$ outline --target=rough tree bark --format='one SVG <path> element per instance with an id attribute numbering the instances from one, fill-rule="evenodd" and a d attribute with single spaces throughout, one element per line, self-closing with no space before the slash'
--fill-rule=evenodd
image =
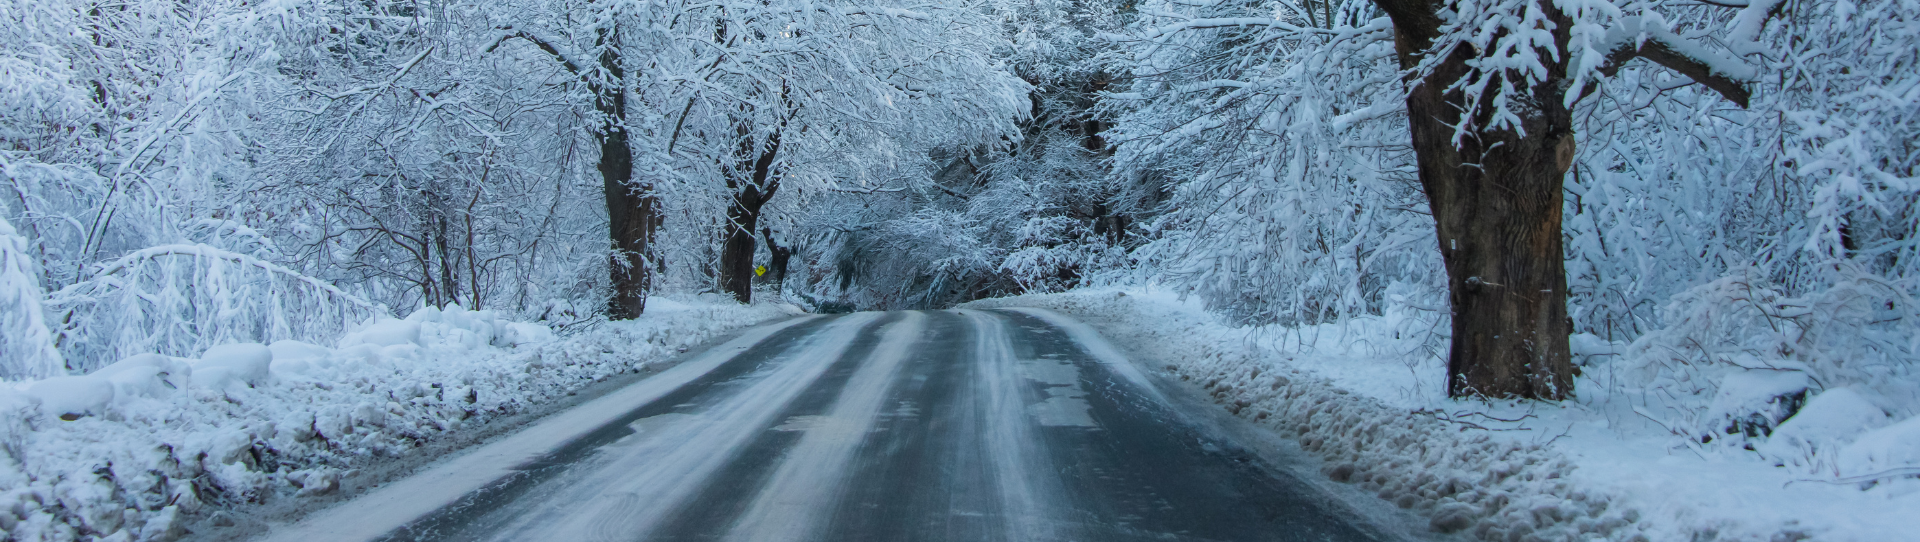
<path id="1" fill-rule="evenodd" d="M 600 29 L 596 36 L 598 73 L 583 72 L 580 66 L 551 44 L 527 32 L 514 32 L 512 28 L 501 28 L 507 32 L 486 50 L 490 52 L 509 39 L 525 39 L 560 62 L 564 68 L 587 84 L 600 119 L 594 135 L 601 152 L 596 167 L 602 177 L 608 217 L 611 254 L 609 263 L 611 295 L 608 301 L 607 316 L 615 320 L 636 318 L 644 312 L 646 297 L 651 285 L 650 247 L 662 218 L 659 204 L 651 182 L 634 180 L 631 143 L 625 128 L 626 104 L 624 69 L 617 45 L 617 29 Z"/>
<path id="2" fill-rule="evenodd" d="M 1433 214 L 1448 281 L 1453 317 L 1447 388 L 1450 396 L 1512 397 L 1557 400 L 1573 394 L 1562 231 L 1563 182 L 1576 153 L 1571 110 L 1563 106 L 1568 84 L 1566 44 L 1572 21 L 1548 1 L 1539 4 L 1556 26 L 1556 55 L 1541 54 L 1549 61 L 1547 78 L 1524 91 L 1539 110 L 1519 126 L 1525 131 L 1478 129 L 1455 145 L 1453 128 L 1465 120 L 1472 126 L 1489 126 L 1489 118 L 1462 119 L 1469 97 L 1448 87 L 1469 74 L 1476 52 L 1467 47 L 1455 48 L 1410 88 L 1407 102 L 1418 172 Z M 1438 14 L 1448 0 L 1374 0 L 1393 21 L 1401 67 L 1411 69 L 1420 63 L 1440 36 L 1442 22 Z M 1689 76 L 1745 107 L 1747 96 L 1744 85 L 1712 73 L 1700 61 L 1679 55 L 1656 39 L 1628 44 L 1608 57 L 1607 73 L 1633 58 L 1645 58 Z M 1490 92 L 1477 110 L 1493 111 Z"/>
<path id="3" fill-rule="evenodd" d="M 783 291 L 784 280 L 793 251 L 792 246 L 779 244 L 772 228 L 764 228 L 762 232 L 770 253 L 770 260 L 767 280 L 773 284 L 775 293 Z"/>
<path id="4" fill-rule="evenodd" d="M 616 46 L 617 36 L 610 30 L 602 30 L 598 37 L 601 52 L 598 62 L 608 81 L 588 80 L 595 97 L 595 105 L 603 120 L 595 135 L 601 149 L 598 168 L 602 176 L 608 217 L 611 251 L 609 266 L 611 289 L 607 317 L 615 320 L 636 318 L 644 312 L 646 297 L 651 285 L 650 247 L 660 220 L 657 198 L 649 182 L 637 182 L 633 177 L 632 151 L 626 127 L 626 95 L 624 85 L 624 69 Z"/>
<path id="5" fill-rule="evenodd" d="M 617 123 L 609 123 L 596 135 L 601 151 L 598 169 L 602 175 L 612 248 L 609 266 L 612 294 L 609 300 L 608 315 L 610 319 L 632 319 L 643 313 L 647 294 L 651 283 L 651 266 L 648 258 L 650 246 L 660 219 L 657 199 L 648 183 L 635 182 L 632 175 L 631 149 L 627 131 Z M 597 105 L 606 100 L 617 104 L 608 109 L 624 112 L 624 97 L 617 94 L 612 99 L 596 101 Z"/>
<path id="6" fill-rule="evenodd" d="M 756 250 L 756 236 L 758 221 L 765 203 L 772 198 L 779 188 L 779 178 L 773 169 L 781 144 L 780 129 L 776 128 L 768 137 L 764 148 L 757 148 L 743 125 L 740 147 L 737 153 L 738 164 L 727 176 L 728 187 L 734 195 L 729 205 L 719 271 L 722 288 L 743 303 L 751 303 L 753 271 L 753 257 Z"/>

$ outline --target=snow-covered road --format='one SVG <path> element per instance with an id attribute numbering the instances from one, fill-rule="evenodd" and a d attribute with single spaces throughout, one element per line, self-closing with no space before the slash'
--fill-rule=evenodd
<path id="1" fill-rule="evenodd" d="M 1383 537 L 1314 489 L 1189 419 L 1146 376 L 1090 328 L 1051 312 L 1023 310 L 863 313 L 795 319 L 757 328 L 661 373 L 293 524 L 275 526 L 267 540 L 717 540 L 762 542 L 819 540 L 1010 541 L 1095 540 L 1375 540 Z"/>

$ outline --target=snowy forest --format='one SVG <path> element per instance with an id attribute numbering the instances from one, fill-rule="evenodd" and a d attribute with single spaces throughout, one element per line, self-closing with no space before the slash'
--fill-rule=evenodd
<path id="1" fill-rule="evenodd" d="M 395 352 L 393 330 L 526 365 L 516 345 L 599 336 L 565 355 L 597 360 L 624 347 L 667 353 L 723 331 L 717 322 L 684 337 L 618 323 L 660 313 L 719 322 L 776 303 L 816 312 L 946 308 L 987 298 L 1129 288 L 1164 292 L 1302 356 L 1334 342 L 1398 364 L 1455 399 L 1566 401 L 1626 395 L 1674 448 L 1730 456 L 1867 487 L 1920 474 L 1920 3 L 1910 0 L 262 0 L 5 0 L 0 14 L 0 440 L 0 523 L 12 540 L 165 539 L 219 506 L 332 487 L 353 457 L 390 453 L 566 392 L 563 384 L 493 394 L 476 367 L 433 366 L 393 382 L 337 361 L 353 348 L 385 373 L 440 354 Z M 94 440 L 143 439 L 202 454 L 187 468 L 133 446 L 103 467 L 83 445 L 41 446 L 62 423 Z M 560 364 L 552 346 L 543 369 L 576 381 L 625 367 Z M 1799 441 L 1769 434 L 1801 412 L 1828 417 Z M 417 416 L 419 429 L 351 429 L 387 417 Z M 356 374 L 360 384 L 279 389 L 268 383 L 342 381 Z M 260 407 L 330 401 L 338 407 Z"/>

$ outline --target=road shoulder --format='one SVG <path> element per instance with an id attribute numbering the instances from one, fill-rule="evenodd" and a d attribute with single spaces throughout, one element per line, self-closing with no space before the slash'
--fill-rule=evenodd
<path id="1" fill-rule="evenodd" d="M 214 541 L 270 539 L 273 531 L 306 522 L 387 487 L 470 456 L 578 408 L 654 378 L 767 328 L 784 329 L 814 316 L 794 315 L 762 321 L 713 334 L 705 341 L 659 359 L 638 361 L 639 369 L 614 373 L 582 384 L 549 401 L 530 404 L 518 412 L 487 419 L 484 423 L 440 436 L 403 455 L 364 458 L 341 475 L 338 490 L 324 495 L 278 496 L 259 503 L 236 506 L 226 512 L 203 518 L 188 527 L 189 539 Z"/>
<path id="2" fill-rule="evenodd" d="M 1084 304 L 1051 297 L 1030 296 L 977 301 L 961 306 L 974 309 L 1010 309 L 1031 314 L 1029 308 L 1057 312 L 1090 327 L 1114 347 L 1113 352 L 1101 353 L 1097 344 L 1092 345 L 1096 357 L 1122 357 L 1178 411 L 1187 416 L 1189 422 L 1242 447 L 1262 461 L 1268 469 L 1308 484 L 1337 508 L 1353 515 L 1348 518 L 1386 540 L 1423 540 L 1446 541 L 1470 539 L 1460 534 L 1442 534 L 1430 529 L 1431 518 L 1417 507 L 1399 507 L 1373 492 L 1377 490 L 1361 484 L 1342 483 L 1329 476 L 1342 462 L 1317 454 L 1301 445 L 1305 437 L 1283 430 L 1273 416 L 1260 416 L 1252 403 L 1238 398 L 1241 390 L 1219 385 L 1224 380 L 1198 379 L 1193 362 L 1204 358 L 1189 349 L 1187 341 L 1171 340 L 1167 331 L 1143 328 L 1137 320 L 1115 317 L 1112 311 L 1092 310 Z M 1292 378 L 1290 385 L 1325 387 L 1328 394 L 1334 394 L 1332 386 L 1302 378 Z"/>

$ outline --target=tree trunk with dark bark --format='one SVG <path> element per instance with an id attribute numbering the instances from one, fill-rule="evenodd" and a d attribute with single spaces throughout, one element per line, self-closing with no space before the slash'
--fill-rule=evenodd
<path id="1" fill-rule="evenodd" d="M 1518 93 L 1532 108 L 1516 129 L 1490 129 L 1493 93 L 1485 94 L 1473 105 L 1465 93 L 1446 89 L 1470 74 L 1477 50 L 1463 44 L 1411 84 L 1407 100 L 1412 140 L 1421 182 L 1429 201 L 1448 278 L 1452 320 L 1447 389 L 1450 396 L 1512 397 L 1555 400 L 1572 397 L 1573 387 L 1562 229 L 1564 178 L 1576 154 L 1571 112 L 1565 100 L 1570 89 L 1567 68 L 1571 21 L 1551 2 L 1539 1 L 1537 6 L 1554 26 L 1552 50 L 1539 52 L 1547 67 L 1544 79 Z M 1631 59 L 1643 58 L 1686 75 L 1744 107 L 1749 97 L 1746 86 L 1711 69 L 1709 63 L 1681 52 L 1695 49 L 1679 45 L 1677 35 L 1651 35 L 1619 45 L 1596 70 L 1609 75 Z M 1419 65 L 1439 37 L 1446 0 L 1374 0 L 1394 22 L 1397 52 L 1403 69 Z M 1471 126 L 1466 135 L 1455 142 L 1455 126 Z M 1482 111 L 1479 118 L 1463 118 L 1463 111 Z"/>
<path id="2" fill-rule="evenodd" d="M 756 238 L 757 224 L 764 201 L 759 196 L 759 192 L 750 188 L 738 193 L 729 207 L 723 247 L 720 256 L 721 286 L 742 303 L 751 303 L 753 271 L 753 257 L 756 250 Z"/>
<path id="3" fill-rule="evenodd" d="M 1563 178 L 1575 150 L 1569 111 L 1558 106 L 1561 98 L 1546 92 L 1540 102 L 1553 105 L 1525 123 L 1526 135 L 1504 130 L 1481 132 L 1454 145 L 1452 124 L 1458 122 L 1460 93 L 1440 93 L 1444 87 L 1430 82 L 1413 90 L 1408 100 L 1420 176 L 1432 210 L 1448 281 L 1453 317 L 1447 388 L 1450 396 L 1518 397 L 1555 400 L 1569 397 L 1573 389 L 1561 227 Z M 1465 68 L 1451 59 L 1442 69 Z"/>
<path id="4" fill-rule="evenodd" d="M 551 56 L 568 71 L 583 81 L 594 96 L 595 108 L 601 119 L 594 136 L 601 152 L 596 169 L 602 175 L 610 238 L 610 295 L 607 310 L 607 318 L 615 320 L 636 318 L 644 312 L 646 297 L 650 289 L 653 267 L 651 244 L 663 217 L 652 183 L 633 179 L 632 147 L 626 128 L 626 100 L 623 65 L 618 47 L 618 30 L 616 26 L 597 30 L 596 40 L 598 72 L 583 70 L 583 66 L 553 45 L 532 34 L 503 27 L 507 32 L 485 51 L 491 52 L 510 39 L 524 39 Z"/>
<path id="5" fill-rule="evenodd" d="M 651 282 L 650 250 L 654 234 L 660 221 L 659 205 L 650 183 L 636 181 L 633 177 L 632 151 L 629 136 L 624 126 L 626 99 L 623 83 L 624 73 L 616 48 L 604 47 L 597 62 L 612 82 L 589 83 L 595 95 L 595 105 L 603 120 L 596 137 L 601 152 L 597 168 L 602 176 L 609 226 L 611 253 L 609 265 L 611 292 L 608 308 L 609 320 L 634 319 L 643 313 Z M 611 39 L 610 33 L 602 33 L 602 40 Z"/>
<path id="6" fill-rule="evenodd" d="M 647 183 L 636 183 L 632 177 L 631 150 L 627 134 L 621 127 L 608 127 L 606 133 L 599 136 L 602 155 L 598 168 L 603 178 L 612 252 L 610 264 L 611 296 L 609 300 L 608 317 L 615 320 L 636 318 L 643 313 L 650 285 L 652 268 L 649 259 L 650 246 L 659 223 L 657 198 Z"/>
<path id="7" fill-rule="evenodd" d="M 783 291 L 785 277 L 793 250 L 791 246 L 779 244 L 772 229 L 768 228 L 762 231 L 770 253 L 770 260 L 767 281 L 773 284 L 775 293 Z"/>
<path id="8" fill-rule="evenodd" d="M 1453 137 L 1467 103 L 1464 93 L 1445 91 L 1449 85 L 1467 74 L 1474 53 L 1462 46 L 1410 90 L 1407 103 L 1419 176 L 1430 204 L 1447 273 L 1452 314 L 1452 338 L 1448 362 L 1447 388 L 1450 396 L 1517 397 L 1556 400 L 1571 396 L 1573 389 L 1561 230 L 1563 178 L 1575 150 L 1569 110 L 1562 106 L 1561 66 L 1550 66 L 1550 77 L 1532 90 L 1542 111 L 1524 121 L 1525 135 L 1509 130 L 1478 130 L 1456 144 Z M 1395 22 L 1402 65 L 1411 68 L 1437 36 L 1440 20 L 1429 11 L 1411 10 L 1387 8 Z M 1473 119 L 1473 126 L 1486 126 L 1485 119 Z"/>
<path id="9" fill-rule="evenodd" d="M 747 130 L 742 128 L 742 140 L 737 154 L 739 166 L 728 175 L 728 184 L 734 195 L 729 207 L 719 271 L 722 288 L 743 303 L 751 303 L 753 273 L 757 226 L 763 206 L 778 191 L 780 178 L 773 170 L 782 143 L 778 128 L 768 138 L 764 148 L 758 148 L 747 134 Z"/>

